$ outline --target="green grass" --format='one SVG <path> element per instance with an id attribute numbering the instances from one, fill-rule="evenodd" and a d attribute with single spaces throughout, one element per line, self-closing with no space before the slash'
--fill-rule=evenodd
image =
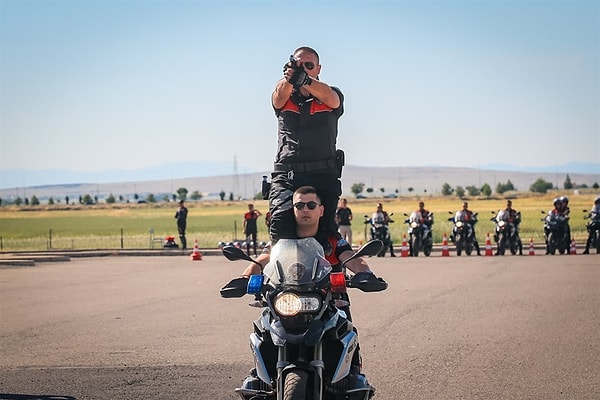
<path id="1" fill-rule="evenodd" d="M 154 230 L 156 237 L 177 236 L 176 222 L 174 216 L 176 209 L 171 203 L 156 204 L 100 205 L 96 206 L 0 207 L 0 242 L 3 251 L 28 251 L 54 249 L 121 249 L 141 249 L 150 247 L 150 228 Z M 441 243 L 443 234 L 451 234 L 452 223 L 447 220 L 450 211 L 454 212 L 461 207 L 462 201 L 455 197 L 414 197 L 397 199 L 372 199 L 356 200 L 349 198 L 349 205 L 354 213 L 353 230 L 354 245 L 365 241 L 363 215 L 370 215 L 375 209 L 377 202 L 384 202 L 384 210 L 395 213 L 392 217 L 395 221 L 391 226 L 391 233 L 395 243 L 399 244 L 407 230 L 404 213 L 408 214 L 417 207 L 418 200 L 423 199 L 427 208 L 435 213 L 433 229 L 435 243 Z M 187 228 L 188 247 L 192 247 L 196 238 L 201 248 L 216 248 L 219 241 L 242 239 L 243 214 L 247 211 L 247 202 L 189 202 L 188 229 Z M 543 241 L 542 211 L 550 208 L 555 193 L 550 195 L 513 198 L 513 207 L 522 212 L 521 236 L 524 242 L 529 242 L 531 237 L 536 242 Z M 469 199 L 470 209 L 479 213 L 479 222 L 476 226 L 477 237 L 483 245 L 487 231 L 493 235 L 494 223 L 488 220 L 493 216 L 490 212 L 505 207 L 505 198 L 492 199 Z M 579 244 L 587 238 L 583 210 L 592 207 L 595 192 L 575 196 L 570 193 L 571 223 L 572 234 Z M 263 215 L 259 220 L 259 240 L 267 242 L 268 236 Z M 268 206 L 266 201 L 254 201 L 256 208 L 266 214 Z M 161 243 L 154 243 L 155 248 L 163 247 Z"/>

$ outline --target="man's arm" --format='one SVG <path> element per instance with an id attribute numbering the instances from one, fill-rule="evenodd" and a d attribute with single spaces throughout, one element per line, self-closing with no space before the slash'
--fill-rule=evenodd
<path id="1" fill-rule="evenodd" d="M 371 272 L 371 271 L 366 261 L 361 257 L 353 260 L 344 265 L 349 269 L 355 274 L 361 272 Z M 339 255 L 339 259 L 342 263 L 349 258 L 354 254 L 354 251 L 348 250 Z"/>
<path id="2" fill-rule="evenodd" d="M 327 84 L 311 77 L 311 83 L 302 87 L 315 97 L 328 106 L 336 110 L 340 105 L 340 99 L 338 93 L 334 90 Z"/>
<path id="3" fill-rule="evenodd" d="M 243 277 L 248 277 L 252 275 L 260 275 L 262 272 L 262 268 L 254 262 L 251 262 L 246 268 L 241 275 Z M 269 262 L 270 258 L 270 254 L 263 253 L 256 258 L 256 262 L 260 263 L 263 268 Z"/>
<path id="4" fill-rule="evenodd" d="M 272 95 L 272 104 L 275 109 L 281 109 L 285 104 L 290 97 L 293 89 L 293 85 L 288 82 L 285 78 L 281 78 L 276 84 L 275 90 Z"/>

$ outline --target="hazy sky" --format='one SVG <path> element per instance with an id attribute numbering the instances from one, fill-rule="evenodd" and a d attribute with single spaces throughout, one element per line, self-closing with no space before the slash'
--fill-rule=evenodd
<path id="1" fill-rule="evenodd" d="M 302 44 L 314 47 L 321 54 L 322 80 L 339 87 L 345 95 L 345 112 L 340 121 L 339 147 L 346 150 L 348 164 L 375 166 L 475 166 L 498 163 L 530 167 L 577 162 L 600 163 L 600 89 L 599 72 L 600 2 L 596 0 L 484 1 L 314 1 L 32 0 L 1 0 L 0 170 L 49 168 L 85 171 L 153 166 L 182 161 L 237 161 L 241 172 L 270 170 L 276 145 L 276 121 L 269 98 L 291 52 Z"/>

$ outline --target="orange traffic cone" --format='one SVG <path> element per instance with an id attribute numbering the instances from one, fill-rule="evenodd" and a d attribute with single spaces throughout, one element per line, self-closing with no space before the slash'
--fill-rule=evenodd
<path id="1" fill-rule="evenodd" d="M 576 248 L 576 244 L 574 238 L 572 238 L 570 247 L 570 251 L 569 254 L 577 254 Z"/>
<path id="2" fill-rule="evenodd" d="M 406 238 L 406 233 L 404 233 L 401 247 L 401 257 L 408 257 L 408 246 Z"/>
<path id="3" fill-rule="evenodd" d="M 489 231 L 486 235 L 485 250 L 485 256 L 493 256 L 493 254 L 490 237 Z"/>
<path id="4" fill-rule="evenodd" d="M 450 256 L 449 250 L 448 247 L 448 242 L 447 235 L 444 231 L 442 243 L 442 256 Z"/>
<path id="5" fill-rule="evenodd" d="M 199 249 L 198 242 L 196 238 L 194 246 L 193 251 L 191 254 L 191 260 L 193 261 L 197 261 L 202 260 L 202 255 Z"/>
<path id="6" fill-rule="evenodd" d="M 530 256 L 535 255 L 535 250 L 533 240 L 533 238 L 531 238 L 530 241 L 529 250 L 529 254 Z"/>

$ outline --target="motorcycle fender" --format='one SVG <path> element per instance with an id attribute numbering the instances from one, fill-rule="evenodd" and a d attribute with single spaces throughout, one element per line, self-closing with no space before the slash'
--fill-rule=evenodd
<path id="1" fill-rule="evenodd" d="M 268 372 L 265 362 L 260 350 L 263 340 L 255 333 L 250 334 L 250 346 L 252 350 L 256 369 L 257 377 L 267 384 L 271 384 L 271 379 Z"/>
<path id="2" fill-rule="evenodd" d="M 342 352 L 335 371 L 332 378 L 332 383 L 335 383 L 341 380 L 345 377 L 350 373 L 351 363 L 355 351 L 356 351 L 358 344 L 358 339 L 357 335 L 354 331 L 350 331 L 339 340 L 343 344 Z"/>

